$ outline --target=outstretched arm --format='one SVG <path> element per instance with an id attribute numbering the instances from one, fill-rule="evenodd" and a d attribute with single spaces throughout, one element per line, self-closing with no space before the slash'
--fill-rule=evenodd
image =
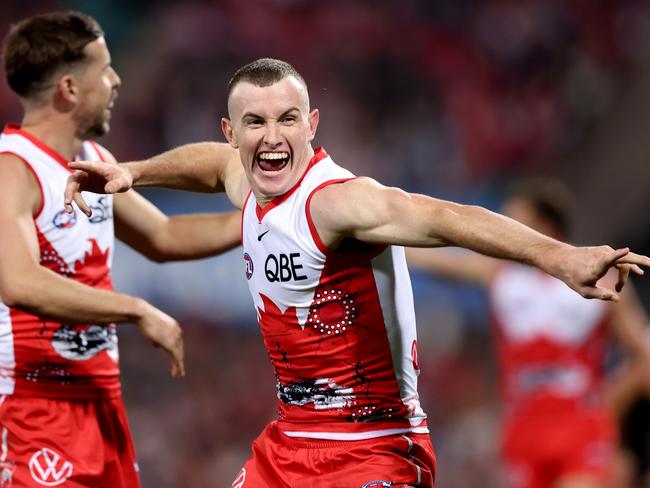
<path id="1" fill-rule="evenodd" d="M 114 195 L 114 211 L 116 236 L 128 245 L 150 259 L 159 262 L 175 260 L 184 260 L 202 258 L 222 253 L 240 244 L 241 238 L 241 211 L 235 211 L 218 213 L 166 216 L 154 205 L 133 190 Z M 103 147 L 96 145 L 97 150 L 101 152 L 104 161 L 115 163 L 113 155 Z"/>
<path id="2" fill-rule="evenodd" d="M 96 193 L 113 193 L 124 192 L 135 186 L 156 186 L 200 192 L 226 192 L 231 202 L 240 209 L 249 190 L 237 151 L 227 144 L 205 142 L 185 145 L 145 160 L 120 164 L 88 161 L 74 161 L 69 163 L 69 167 L 77 170 L 69 178 L 64 197 L 67 211 L 71 212 L 73 200 L 88 216 L 91 211 L 81 197 L 81 191 L 90 191 Z"/>
<path id="3" fill-rule="evenodd" d="M 620 268 L 619 279 L 616 288 L 620 291 L 630 270 L 638 274 L 644 273 L 637 265 L 650 266 L 650 258 L 632 253 L 627 249 L 614 250 L 607 246 L 580 248 L 552 239 L 513 220 L 480 207 L 456 204 L 422 195 L 410 194 L 395 188 L 387 188 L 368 178 L 357 178 L 340 184 L 327 186 L 313 196 L 311 210 L 314 223 L 324 244 L 334 248 L 346 237 L 377 244 L 395 244 L 416 247 L 434 247 L 454 245 L 467 248 L 492 257 L 512 260 L 535 266 L 560 279 L 573 289 L 587 298 L 618 299 L 617 291 L 598 287 L 597 282 L 612 267 Z"/>
<path id="4" fill-rule="evenodd" d="M 218 255 L 241 244 L 241 211 L 237 210 L 228 212 L 167 216 L 151 203 L 140 195 L 131 190 L 123 194 L 115 195 L 114 202 L 115 228 L 117 238 L 153 261 L 160 262 L 196 259 Z"/>
<path id="5" fill-rule="evenodd" d="M 433 273 L 442 277 L 458 281 L 487 286 L 498 271 L 499 261 L 495 259 L 475 253 L 462 250 L 433 249 L 417 248 L 406 248 L 406 254 L 409 268 Z"/>

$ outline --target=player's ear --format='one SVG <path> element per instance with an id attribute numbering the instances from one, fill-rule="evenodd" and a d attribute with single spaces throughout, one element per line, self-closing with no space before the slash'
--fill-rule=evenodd
<path id="1" fill-rule="evenodd" d="M 308 117 L 310 129 L 309 132 L 309 136 L 308 140 L 311 141 L 314 139 L 319 121 L 319 113 L 318 109 L 315 109 L 310 112 Z"/>
<path id="2" fill-rule="evenodd" d="M 66 74 L 60 78 L 57 84 L 56 88 L 58 93 L 62 99 L 70 103 L 75 103 L 78 101 L 79 89 L 78 83 L 74 76 L 70 74 Z"/>
<path id="3" fill-rule="evenodd" d="M 224 117 L 221 120 L 221 128 L 224 135 L 229 144 L 234 148 L 237 149 L 238 147 L 230 119 Z"/>

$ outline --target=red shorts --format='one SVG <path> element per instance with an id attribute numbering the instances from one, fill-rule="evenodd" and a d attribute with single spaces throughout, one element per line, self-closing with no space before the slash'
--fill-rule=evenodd
<path id="1" fill-rule="evenodd" d="M 232 484 L 232 488 L 279 488 L 283 487 L 300 488 L 336 488 L 433 487 L 436 463 L 432 446 L 428 434 L 409 434 L 389 436 L 357 441 L 341 441 L 295 438 L 284 435 L 277 426 L 276 422 L 271 422 L 254 442 L 252 448 L 253 454 Z"/>
<path id="2" fill-rule="evenodd" d="M 509 422 L 505 427 L 502 451 L 505 475 L 505 485 L 509 488 L 547 488 L 555 486 L 560 479 L 570 476 L 584 476 L 597 482 L 607 484 L 611 479 L 617 442 L 616 424 L 609 413 L 603 409 L 578 412 L 567 412 L 555 414 L 528 415 Z"/>
<path id="3" fill-rule="evenodd" d="M 0 488 L 41 488 L 45 486 L 61 486 L 65 488 L 136 488 L 140 487 L 135 451 L 128 427 L 124 406 L 121 398 L 95 401 L 68 401 L 7 396 L 2 396 L 0 407 Z"/>

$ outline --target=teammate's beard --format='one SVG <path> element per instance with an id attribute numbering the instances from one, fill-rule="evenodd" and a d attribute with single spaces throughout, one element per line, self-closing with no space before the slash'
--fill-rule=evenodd
<path id="1" fill-rule="evenodd" d="M 76 136 L 81 140 L 96 138 L 103 136 L 109 131 L 109 124 L 104 115 L 104 109 L 94 117 L 83 120 L 78 122 Z"/>

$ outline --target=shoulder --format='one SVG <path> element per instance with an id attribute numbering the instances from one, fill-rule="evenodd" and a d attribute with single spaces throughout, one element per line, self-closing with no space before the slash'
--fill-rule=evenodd
<path id="1" fill-rule="evenodd" d="M 111 152 L 107 148 L 93 140 L 89 140 L 85 142 L 87 143 L 98 156 L 101 161 L 108 162 L 116 163 L 117 161 Z"/>
<path id="2" fill-rule="evenodd" d="M 34 171 L 29 164 L 17 155 L 10 153 L 0 153 L 0 187 L 4 196 L 2 200 L 6 203 L 10 200 L 20 200 L 33 210 L 34 215 L 38 212 L 42 199 L 40 183 Z"/>

